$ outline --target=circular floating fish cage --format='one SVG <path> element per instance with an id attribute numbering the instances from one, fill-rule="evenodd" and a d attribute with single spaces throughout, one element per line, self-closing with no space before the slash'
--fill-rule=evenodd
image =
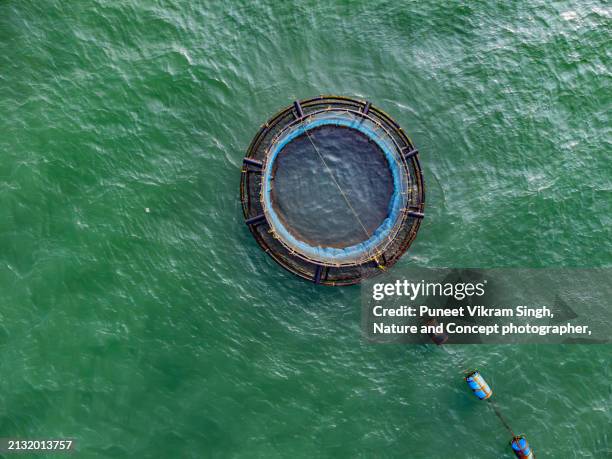
<path id="1" fill-rule="evenodd" d="M 321 97 L 297 101 L 277 114 L 263 125 L 253 140 L 244 159 L 241 177 L 241 199 L 245 221 L 259 245 L 279 264 L 296 275 L 319 284 L 332 285 L 350 285 L 382 272 L 394 264 L 409 247 L 416 236 L 424 211 L 424 184 L 416 148 L 396 122 L 369 102 L 334 96 Z"/>

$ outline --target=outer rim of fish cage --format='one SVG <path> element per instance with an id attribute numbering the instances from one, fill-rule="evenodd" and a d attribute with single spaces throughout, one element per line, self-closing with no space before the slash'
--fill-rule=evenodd
<path id="1" fill-rule="evenodd" d="M 339 96 L 324 95 L 314 98 L 299 100 L 281 110 L 261 126 L 248 148 L 241 172 L 240 193 L 244 218 L 253 236 L 262 249 L 285 269 L 302 278 L 322 285 L 352 285 L 383 272 L 396 263 L 408 249 L 416 237 L 421 221 L 424 216 L 425 198 L 425 187 L 418 155 L 418 150 L 403 130 L 390 116 L 367 101 Z M 330 264 L 312 260 L 284 245 L 275 235 L 268 222 L 263 208 L 261 196 L 262 190 L 261 175 L 269 153 L 269 148 L 278 134 L 288 126 L 300 122 L 309 116 L 331 110 L 345 110 L 359 116 L 364 117 L 388 130 L 402 160 L 401 163 L 413 186 L 410 196 L 401 212 L 401 220 L 394 238 L 385 249 L 359 264 Z"/>

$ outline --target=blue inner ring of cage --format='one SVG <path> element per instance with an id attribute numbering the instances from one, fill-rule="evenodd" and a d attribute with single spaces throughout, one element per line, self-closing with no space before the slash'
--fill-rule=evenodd
<path id="1" fill-rule="evenodd" d="M 270 154 L 263 178 L 263 197 L 269 222 L 286 244 L 308 257 L 321 260 L 341 261 L 359 258 L 363 258 L 363 255 L 370 253 L 389 235 L 403 207 L 402 194 L 402 175 L 397 158 L 387 144 L 371 129 L 360 120 L 349 120 L 338 117 L 332 117 L 310 121 L 301 125 L 277 142 Z M 273 164 L 280 151 L 290 142 L 307 131 L 323 125 L 331 125 L 348 127 L 359 131 L 375 142 L 385 155 L 392 173 L 394 190 L 389 202 L 389 208 L 388 215 L 383 222 L 367 240 L 357 244 L 343 248 L 327 247 L 315 247 L 297 239 L 287 230 L 274 210 L 271 197 L 271 180 Z"/>

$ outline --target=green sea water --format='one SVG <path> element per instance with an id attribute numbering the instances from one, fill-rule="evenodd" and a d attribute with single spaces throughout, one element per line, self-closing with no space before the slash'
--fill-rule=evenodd
<path id="1" fill-rule="evenodd" d="M 446 350 L 429 346 L 372 345 L 362 339 L 360 329 L 360 288 L 317 288 L 285 272 L 260 250 L 243 223 L 238 188 L 242 156 L 261 123 L 294 99 L 332 93 L 368 99 L 397 119 L 419 148 L 427 187 L 427 214 L 415 243 L 397 267 L 611 267 L 612 175 L 610 122 L 612 10 L 604 1 L 314 1 L 61 1 L 0 0 L 0 437 L 37 438 L 73 437 L 82 458 L 511 458 L 507 434 L 490 409 L 470 396 L 449 352 L 486 374 L 496 393 L 497 402 L 515 430 L 526 433 L 539 458 L 612 458 L 612 351 L 608 345 L 459 346 Z"/>

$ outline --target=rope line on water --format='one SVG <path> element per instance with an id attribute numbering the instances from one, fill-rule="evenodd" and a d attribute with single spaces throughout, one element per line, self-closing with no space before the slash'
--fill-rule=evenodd
<path id="1" fill-rule="evenodd" d="M 494 400 L 490 399 L 486 400 L 488 401 L 494 412 L 503 425 L 514 438 L 515 436 L 514 432 L 513 430 L 506 419 L 501 412 L 498 406 Z"/>

